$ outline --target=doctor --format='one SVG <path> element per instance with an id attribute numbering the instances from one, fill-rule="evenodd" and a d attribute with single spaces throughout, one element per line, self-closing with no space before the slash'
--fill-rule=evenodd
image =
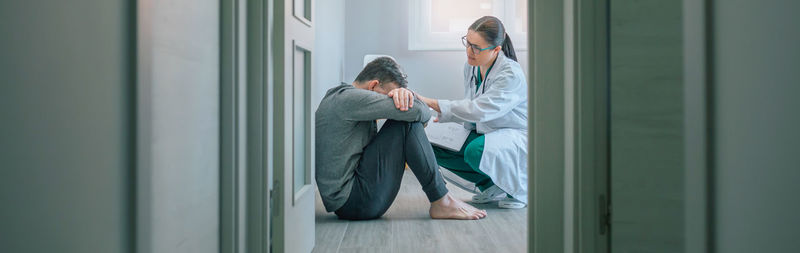
<path id="1" fill-rule="evenodd" d="M 430 107 L 439 113 L 437 122 L 457 122 L 472 130 L 461 150 L 456 152 L 434 147 L 435 156 L 439 165 L 461 177 L 476 184 L 482 192 L 472 197 L 473 203 L 486 203 L 499 200 L 498 206 L 502 208 L 524 208 L 527 204 L 527 134 L 527 100 L 527 89 L 526 78 L 516 58 L 512 43 L 500 20 L 492 16 L 485 16 L 475 21 L 462 39 L 468 59 L 464 67 L 465 99 L 452 101 L 417 96 Z"/>

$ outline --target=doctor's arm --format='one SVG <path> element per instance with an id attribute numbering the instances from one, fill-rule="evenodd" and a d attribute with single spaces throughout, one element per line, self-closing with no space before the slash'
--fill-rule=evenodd
<path id="1" fill-rule="evenodd" d="M 503 116 L 525 100 L 527 95 L 526 87 L 524 81 L 517 78 L 513 75 L 502 75 L 493 80 L 493 86 L 487 89 L 486 92 L 471 100 L 467 99 L 451 101 L 449 100 L 438 100 L 437 103 L 440 112 L 439 121 L 444 122 L 483 122 L 493 120 Z"/>
<path id="2" fill-rule="evenodd" d="M 429 107 L 435 111 L 440 113 L 441 111 L 439 105 L 438 100 L 430 98 L 425 97 L 418 94 L 416 94 L 417 97 Z"/>

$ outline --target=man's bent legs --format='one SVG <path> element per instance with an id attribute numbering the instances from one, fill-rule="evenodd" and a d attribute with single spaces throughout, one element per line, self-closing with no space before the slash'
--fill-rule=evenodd
<path id="1" fill-rule="evenodd" d="M 396 197 L 399 190 L 404 171 L 405 163 L 408 163 L 424 190 L 431 203 L 448 193 L 438 169 L 433 152 L 425 134 L 422 124 L 417 122 L 413 123 L 391 120 L 387 120 L 378 134 L 365 148 L 354 176 L 353 188 L 347 201 L 344 206 L 335 212 L 340 218 L 355 220 L 378 218 L 386 212 Z"/>

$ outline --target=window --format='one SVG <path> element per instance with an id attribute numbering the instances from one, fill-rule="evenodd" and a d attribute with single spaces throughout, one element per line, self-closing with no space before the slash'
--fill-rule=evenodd
<path id="1" fill-rule="evenodd" d="M 526 49 L 527 43 L 527 0 L 411 0 L 409 11 L 409 50 L 464 50 L 460 38 L 465 35 L 469 25 L 480 17 L 489 15 L 498 17 L 503 23 L 516 49 Z"/>

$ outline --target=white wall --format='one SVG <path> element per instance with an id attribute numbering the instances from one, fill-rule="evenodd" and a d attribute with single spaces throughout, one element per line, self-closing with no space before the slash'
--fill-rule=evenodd
<path id="1" fill-rule="evenodd" d="M 313 20 L 315 27 L 315 42 L 313 56 L 313 81 L 316 86 L 313 91 L 312 100 L 313 110 L 315 111 L 321 99 L 329 88 L 339 85 L 344 80 L 343 75 L 346 39 L 345 34 L 345 0 L 316 0 Z"/>
<path id="2" fill-rule="evenodd" d="M 150 90 L 142 96 L 146 116 L 140 130 L 144 146 L 149 149 L 140 154 L 142 163 L 147 163 L 140 172 L 139 185 L 140 198 L 139 243 L 141 252 L 217 252 L 219 247 L 219 72 L 219 21 L 219 1 L 209 0 L 192 0 L 162 1 L 147 0 L 139 2 L 140 28 L 139 63 L 140 85 Z"/>
<path id="3" fill-rule="evenodd" d="M 346 5 L 346 12 L 345 51 L 345 82 L 351 83 L 363 67 L 363 55 L 368 54 L 388 54 L 396 58 L 408 75 L 409 87 L 422 94 L 430 97 L 448 99 L 463 99 L 463 66 L 466 61 L 466 51 L 408 51 L 408 17 L 409 5 L 408 1 L 381 0 L 347 0 Z M 527 72 L 528 52 L 517 50 L 517 56 L 523 68 Z M 452 40 L 460 40 L 459 37 Z"/>

